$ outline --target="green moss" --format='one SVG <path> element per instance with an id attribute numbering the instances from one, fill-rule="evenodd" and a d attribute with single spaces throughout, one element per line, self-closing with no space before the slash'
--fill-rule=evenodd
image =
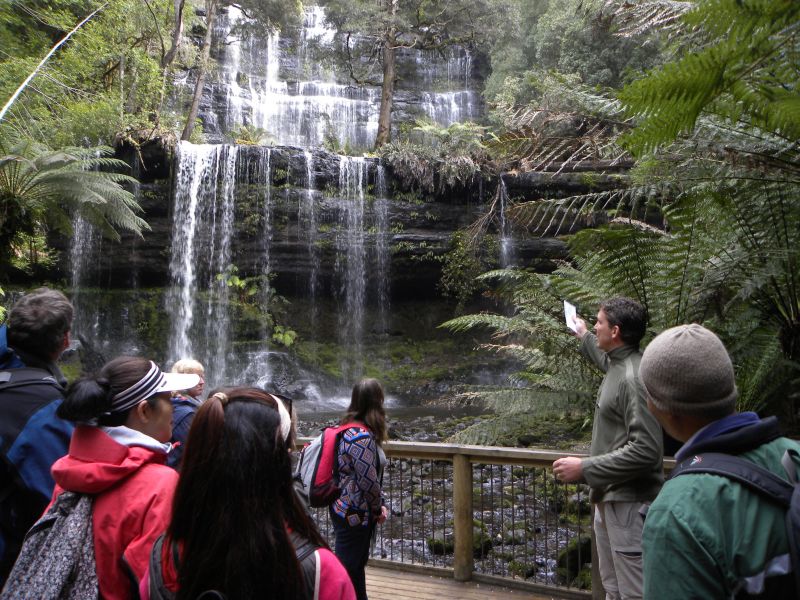
<path id="1" fill-rule="evenodd" d="M 76 354 L 74 357 L 67 361 L 60 361 L 58 366 L 69 383 L 73 382 L 79 378 L 82 374 L 82 365 L 80 359 Z"/>
<path id="2" fill-rule="evenodd" d="M 426 543 L 431 553 L 435 555 L 445 555 L 454 553 L 454 541 L 452 535 L 447 535 L 443 532 L 437 532 L 431 537 L 427 538 Z"/>
<path id="3" fill-rule="evenodd" d="M 537 569 L 535 565 L 516 560 L 511 560 L 508 565 L 508 570 L 513 576 L 525 579 L 532 577 L 536 574 Z"/>

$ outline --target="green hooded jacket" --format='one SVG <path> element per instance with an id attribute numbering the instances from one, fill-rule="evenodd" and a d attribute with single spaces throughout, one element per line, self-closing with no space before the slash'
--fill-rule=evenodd
<path id="1" fill-rule="evenodd" d="M 792 593 L 768 588 L 760 591 L 765 575 L 776 575 L 789 564 L 785 509 L 726 477 L 712 474 L 687 474 L 668 481 L 649 509 L 643 531 L 644 598 L 648 600 L 669 599 L 688 599 L 707 600 L 733 598 L 738 592 L 763 593 L 765 598 L 779 598 L 794 597 Z M 800 444 L 785 437 L 780 437 L 739 455 L 785 478 L 781 459 L 787 447 L 800 450 Z M 775 578 L 775 584 L 794 586 L 791 577 Z"/>

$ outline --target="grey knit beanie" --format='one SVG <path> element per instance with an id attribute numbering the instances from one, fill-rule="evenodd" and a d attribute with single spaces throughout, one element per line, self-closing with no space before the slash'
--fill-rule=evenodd
<path id="1" fill-rule="evenodd" d="M 645 349 L 640 365 L 639 376 L 651 401 L 659 409 L 672 414 L 708 417 L 722 417 L 734 411 L 737 394 L 732 363 L 723 344 L 714 333 L 698 324 L 689 324 L 668 329 L 656 337 Z"/>

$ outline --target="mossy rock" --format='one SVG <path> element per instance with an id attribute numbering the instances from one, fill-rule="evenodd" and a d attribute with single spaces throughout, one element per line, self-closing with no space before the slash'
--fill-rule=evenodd
<path id="1" fill-rule="evenodd" d="M 578 589 L 585 590 L 591 590 L 592 586 L 592 575 L 590 566 L 586 566 L 581 569 L 576 577 L 572 581 L 570 585 Z"/>
<path id="2" fill-rule="evenodd" d="M 519 522 L 514 523 L 513 527 L 509 525 L 504 526 L 504 529 L 502 538 L 505 545 L 522 545 L 526 544 L 528 538 L 526 524 L 523 520 Z"/>
<path id="3" fill-rule="evenodd" d="M 508 567 L 509 573 L 517 577 L 527 579 L 534 576 L 537 572 L 537 568 L 535 565 L 515 560 L 509 561 Z"/>
<path id="4" fill-rule="evenodd" d="M 427 538 L 426 542 L 429 550 L 432 554 L 440 556 L 445 555 L 449 555 L 454 553 L 454 539 L 452 535 L 441 532 L 437 532 L 431 537 Z"/>
<path id="5" fill-rule="evenodd" d="M 566 547 L 558 553 L 557 562 L 557 572 L 560 576 L 563 582 L 570 582 L 578 576 L 580 570 L 587 564 L 591 562 L 591 537 L 588 535 L 581 535 L 570 540 Z"/>

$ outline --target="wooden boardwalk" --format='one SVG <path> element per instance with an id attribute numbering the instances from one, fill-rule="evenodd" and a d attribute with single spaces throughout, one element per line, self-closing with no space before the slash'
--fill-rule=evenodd
<path id="1" fill-rule="evenodd" d="M 550 600 L 551 596 L 540 595 L 525 591 L 506 589 L 496 586 L 473 582 L 456 582 L 454 579 L 373 566 L 369 566 L 366 570 L 367 592 L 370 600 L 523 600 Z"/>

